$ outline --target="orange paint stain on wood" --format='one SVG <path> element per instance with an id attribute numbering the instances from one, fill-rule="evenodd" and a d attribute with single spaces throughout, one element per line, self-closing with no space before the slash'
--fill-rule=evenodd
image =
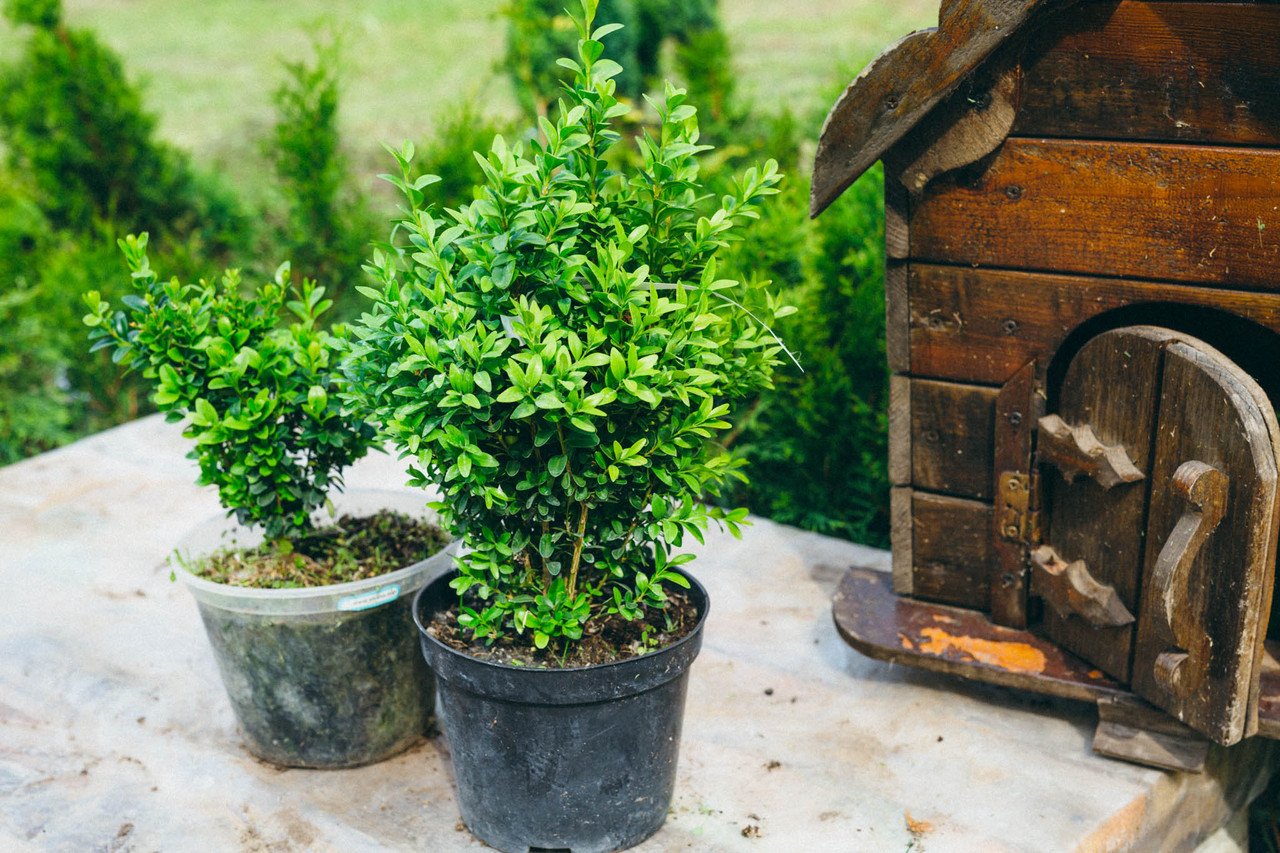
<path id="1" fill-rule="evenodd" d="M 969 636 L 953 635 L 941 628 L 930 627 L 920 630 L 925 642 L 913 643 L 904 636 L 903 647 L 913 647 L 920 652 L 942 656 L 951 653 L 960 653 L 976 661 L 1010 671 L 1030 673 L 1042 673 L 1046 665 L 1046 658 L 1043 652 L 1026 643 L 993 641 Z"/>

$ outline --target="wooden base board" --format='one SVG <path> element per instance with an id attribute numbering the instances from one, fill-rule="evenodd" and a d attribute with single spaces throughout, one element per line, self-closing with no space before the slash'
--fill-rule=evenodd
<path id="1" fill-rule="evenodd" d="M 1207 738 L 1169 716 L 1159 709 L 1131 696 L 1101 698 L 1098 703 L 1099 721 L 1093 741 L 1093 751 L 1106 756 L 1167 770 L 1198 772 L 1203 771 L 1211 744 Z"/>
<path id="2" fill-rule="evenodd" d="M 1040 636 L 1025 630 L 998 626 L 981 612 L 912 599 L 894 594 L 890 574 L 854 566 L 846 573 L 833 599 L 833 617 L 838 631 L 847 643 L 860 652 L 875 659 L 904 664 L 979 681 L 1071 699 L 1115 704 L 1132 696 L 1124 686 Z M 1269 643 L 1261 679 L 1258 736 L 1280 739 L 1280 666 L 1273 662 L 1280 657 L 1280 644 Z M 1115 725 L 1129 725 L 1116 717 Z M 1117 737 L 1125 733 L 1115 728 Z"/>

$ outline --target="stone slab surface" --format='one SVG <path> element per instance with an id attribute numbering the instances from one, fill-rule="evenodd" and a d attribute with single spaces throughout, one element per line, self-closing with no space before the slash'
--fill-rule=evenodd
<path id="1" fill-rule="evenodd" d="M 220 515 L 213 493 L 193 485 L 194 469 L 177 428 L 153 416 L 0 471 L 0 850 L 180 850 L 459 851 L 485 848 L 459 825 L 446 744 L 438 737 L 380 765 L 348 771 L 277 770 L 244 753 L 194 603 L 181 585 L 170 582 L 166 558 L 186 535 Z M 829 598 L 842 571 L 853 563 L 888 570 L 888 554 L 756 519 L 741 541 L 713 534 L 693 565 L 713 597 L 704 650 L 692 671 L 676 798 L 668 824 L 639 851 L 1008 851 L 1189 850 L 1228 821 L 1270 770 L 1270 743 L 1255 741 L 1214 755 L 1206 775 L 1169 774 L 1097 757 L 1089 752 L 1095 712 L 1084 704 L 1047 700 L 874 662 L 846 648 L 830 623 Z M 403 469 L 391 456 L 360 462 L 347 479 L 351 488 L 399 488 Z M 1230 833 L 1217 833 L 1214 850 L 1234 849 Z"/>

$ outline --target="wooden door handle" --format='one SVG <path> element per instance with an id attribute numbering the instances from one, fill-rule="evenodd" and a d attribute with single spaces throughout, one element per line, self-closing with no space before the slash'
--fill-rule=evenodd
<path id="1" fill-rule="evenodd" d="M 1149 583 L 1153 584 L 1153 600 L 1175 646 L 1157 655 L 1154 665 L 1156 682 L 1174 696 L 1185 697 L 1195 689 L 1207 668 L 1210 639 L 1199 623 L 1197 614 L 1188 613 L 1186 605 L 1192 598 L 1189 593 L 1191 567 L 1208 536 L 1217 528 L 1225 514 L 1229 480 L 1223 472 L 1203 462 L 1193 460 L 1182 463 L 1173 475 L 1173 490 L 1189 502 L 1159 554 Z"/>
<path id="2" fill-rule="evenodd" d="M 1042 545 L 1031 551 L 1032 575 L 1032 593 L 1044 599 L 1063 619 L 1074 614 L 1096 628 L 1117 627 L 1133 623 L 1134 617 L 1124 605 L 1114 587 L 1097 581 L 1089 571 L 1083 559 L 1068 563 L 1050 545 Z"/>
<path id="3" fill-rule="evenodd" d="M 1040 460 L 1054 465 L 1069 484 L 1082 475 L 1088 475 L 1106 490 L 1118 484 L 1143 480 L 1143 474 L 1134 464 L 1123 446 L 1102 444 L 1089 424 L 1070 426 L 1057 415 L 1046 415 L 1038 420 L 1039 433 L 1037 449 Z"/>

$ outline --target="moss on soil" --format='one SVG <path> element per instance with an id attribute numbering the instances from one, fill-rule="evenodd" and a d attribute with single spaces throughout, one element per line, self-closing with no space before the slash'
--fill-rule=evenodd
<path id="1" fill-rule="evenodd" d="M 396 512 L 385 510 L 369 516 L 343 515 L 332 524 L 318 528 L 279 547 L 271 543 L 248 549 L 234 549 L 218 552 L 189 567 L 193 573 L 206 580 L 240 587 L 277 588 L 315 587 L 361 580 L 407 567 L 436 553 L 449 541 L 448 536 L 436 525 Z"/>

